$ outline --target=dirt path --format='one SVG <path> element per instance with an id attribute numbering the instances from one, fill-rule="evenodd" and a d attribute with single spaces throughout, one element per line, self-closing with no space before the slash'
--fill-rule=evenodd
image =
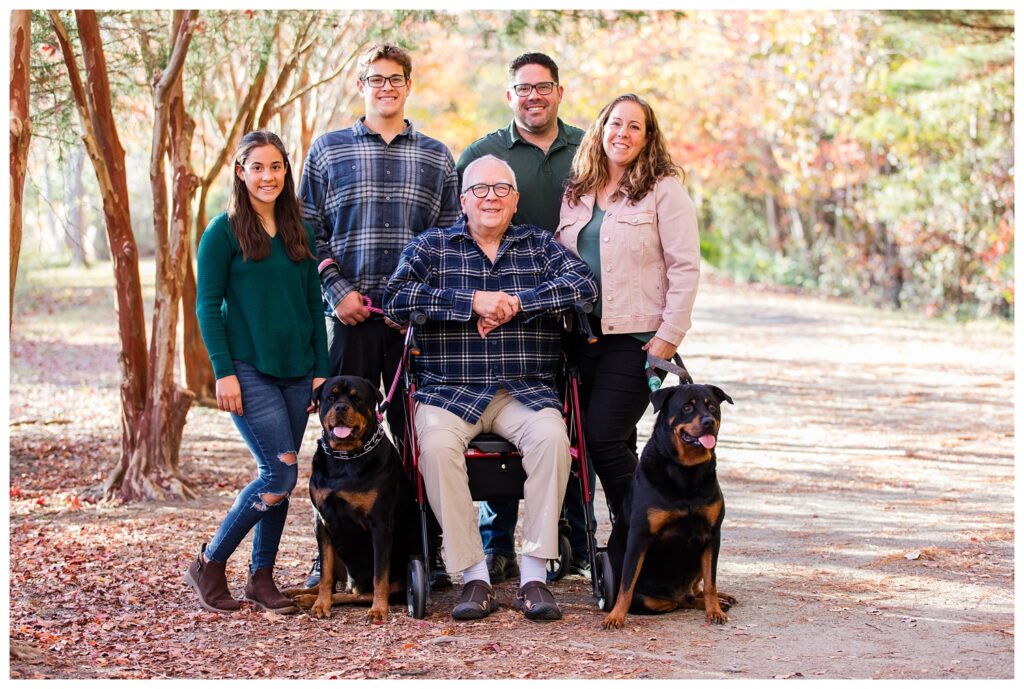
<path id="1" fill-rule="evenodd" d="M 248 477 L 251 463 L 226 416 L 206 409 L 192 410 L 183 448 L 184 468 L 208 489 L 205 499 L 183 504 L 76 507 L 73 495 L 101 475 L 117 443 L 116 354 L 110 291 L 99 279 L 87 288 L 62 288 L 52 275 L 40 275 L 20 293 L 11 357 L 11 677 L 594 678 L 1010 678 L 1014 676 L 1013 515 L 1013 338 L 1006 324 L 949 325 L 885 314 L 837 302 L 759 291 L 713 279 L 705 279 L 683 354 L 695 379 L 720 385 L 737 401 L 725 410 L 717 456 L 727 504 L 719 587 L 740 599 L 727 625 L 709 628 L 695 611 L 628 619 L 624 631 L 604 632 L 586 580 L 573 576 L 554 586 L 566 618 L 546 625 L 528 623 L 508 607 L 515 585 L 498 586 L 503 608 L 486 621 L 456 624 L 448 617 L 454 593 L 436 595 L 429 618 L 415 621 L 396 606 L 385 625 L 367 625 L 360 609 L 338 609 L 326 623 L 303 616 L 272 618 L 249 610 L 225 618 L 198 611 L 180 573 Z M 279 561 L 282 581 L 300 582 L 314 550 L 308 501 L 294 500 Z M 241 593 L 246 543 L 228 567 L 233 588 Z M 607 538 L 607 518 L 602 514 L 599 541 Z M 303 454 L 312 448 L 313 424 Z M 309 475 L 304 461 L 299 484 Z"/>

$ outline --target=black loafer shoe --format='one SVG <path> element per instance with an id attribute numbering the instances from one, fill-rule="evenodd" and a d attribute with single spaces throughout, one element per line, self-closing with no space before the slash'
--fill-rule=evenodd
<path id="1" fill-rule="evenodd" d="M 435 542 L 433 539 L 430 545 L 431 549 L 430 558 L 430 585 L 431 589 L 437 591 L 452 589 L 452 581 L 450 576 L 447 571 L 441 552 L 441 542 L 438 538 Z"/>
<path id="2" fill-rule="evenodd" d="M 514 556 L 509 556 L 499 553 L 490 553 L 486 555 L 486 564 L 488 569 L 488 573 L 492 584 L 504 583 L 504 581 L 518 577 L 520 573 L 519 567 Z"/>
<path id="3" fill-rule="evenodd" d="M 561 612 L 552 594 L 545 584 L 539 581 L 530 581 L 521 587 L 516 595 L 513 605 L 514 609 L 522 611 L 526 618 L 535 621 L 550 621 L 562 619 Z"/>
<path id="4" fill-rule="evenodd" d="M 472 580 L 464 585 L 459 601 L 454 607 L 452 613 L 453 618 L 460 621 L 480 619 L 485 618 L 498 607 L 493 588 L 482 580 Z"/>

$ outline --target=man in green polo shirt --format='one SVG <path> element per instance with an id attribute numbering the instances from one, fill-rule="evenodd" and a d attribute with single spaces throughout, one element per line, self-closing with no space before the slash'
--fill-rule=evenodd
<path id="1" fill-rule="evenodd" d="M 520 197 L 517 210 L 510 221 L 514 224 L 531 224 L 554 233 L 557 228 L 565 179 L 569 175 L 573 158 L 584 134 L 583 130 L 564 123 L 558 116 L 558 110 L 564 91 L 555 61 L 543 53 L 525 53 L 511 62 L 509 68 L 509 84 L 505 94 L 513 114 L 513 120 L 506 126 L 488 134 L 469 145 L 461 155 L 457 164 L 460 182 L 467 165 L 488 153 L 508 162 L 515 173 Z M 518 516 L 519 501 L 491 501 L 480 504 L 480 530 L 491 582 L 498 583 L 520 575 L 514 553 L 514 531 Z M 572 572 L 589 574 L 589 557 L 583 517 L 583 505 L 576 481 L 570 481 L 566 495 L 573 553 Z"/>

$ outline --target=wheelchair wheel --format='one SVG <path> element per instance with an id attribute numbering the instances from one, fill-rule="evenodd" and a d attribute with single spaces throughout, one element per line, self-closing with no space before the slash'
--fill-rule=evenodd
<path id="1" fill-rule="evenodd" d="M 617 591 L 614 572 L 607 552 L 600 552 L 597 557 L 596 566 L 593 573 L 593 577 L 597 577 L 596 588 L 599 593 L 597 604 L 599 609 L 606 612 L 610 611 L 614 605 Z"/>
<path id="2" fill-rule="evenodd" d="M 415 619 L 423 619 L 426 615 L 428 596 L 428 577 L 425 565 L 422 559 L 414 558 L 409 561 L 407 573 L 407 596 L 408 614 Z"/>
<path id="3" fill-rule="evenodd" d="M 569 572 L 572 561 L 572 551 L 569 539 L 565 534 L 559 534 L 559 557 L 548 561 L 546 581 L 551 582 L 559 580 L 566 576 Z"/>

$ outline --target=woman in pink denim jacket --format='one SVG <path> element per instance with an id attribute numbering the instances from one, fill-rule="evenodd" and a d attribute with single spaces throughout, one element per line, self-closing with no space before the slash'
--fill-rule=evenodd
<path id="1" fill-rule="evenodd" d="M 644 369 L 648 352 L 665 360 L 673 356 L 691 324 L 691 313 L 699 281 L 700 253 L 695 207 L 680 180 L 683 171 L 673 163 L 651 106 L 634 94 L 625 94 L 606 105 L 587 132 L 575 156 L 562 205 L 556 238 L 591 267 L 599 282 L 600 296 L 590 322 L 600 341 L 583 347 L 580 363 L 581 389 L 588 454 L 604 489 L 614 519 L 638 462 L 636 425 L 648 406 L 649 392 Z"/>

